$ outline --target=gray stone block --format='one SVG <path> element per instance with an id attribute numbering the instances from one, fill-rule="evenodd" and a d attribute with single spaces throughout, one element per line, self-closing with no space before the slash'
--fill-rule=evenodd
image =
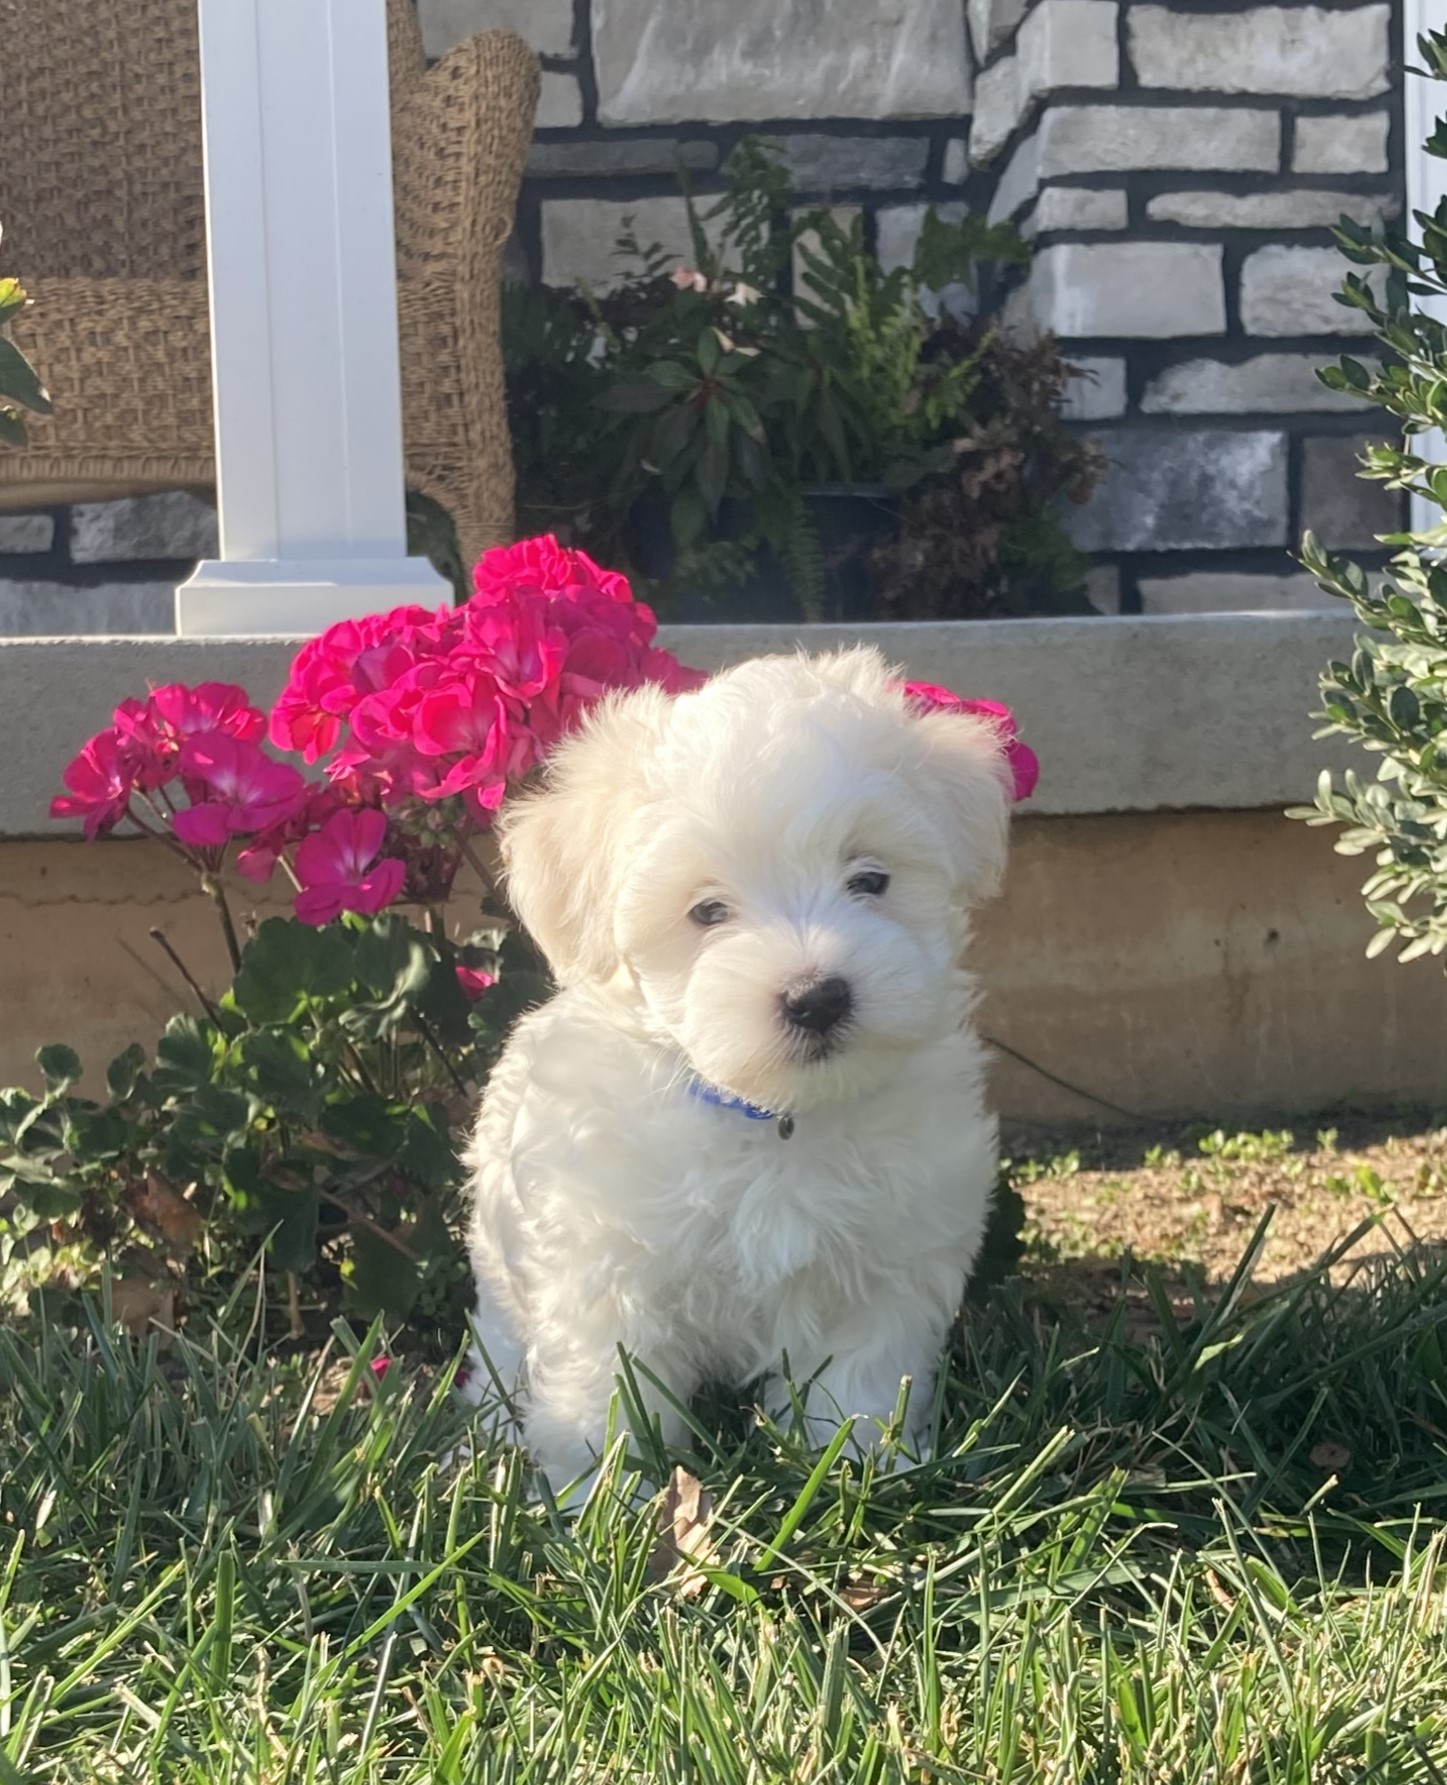
<path id="1" fill-rule="evenodd" d="M 71 556 L 77 564 L 90 564 L 148 559 L 190 561 L 219 556 L 216 509 L 212 505 L 182 490 L 99 503 L 79 503 L 72 511 Z"/>
<path id="2" fill-rule="evenodd" d="M 540 208 L 544 283 L 569 286 L 579 280 L 604 290 L 637 272 L 636 265 L 619 260 L 615 253 L 617 239 L 626 226 L 645 249 L 657 244 L 683 264 L 692 262 L 693 252 L 685 202 L 681 196 L 669 195 L 630 200 L 591 198 L 546 199 Z"/>
<path id="3" fill-rule="evenodd" d="M 1069 421 L 1091 421 L 1116 417 L 1124 414 L 1127 402 L 1126 362 L 1119 358 L 1070 355 L 1069 363 L 1080 374 L 1068 383 L 1062 408 L 1062 415 Z"/>
<path id="4" fill-rule="evenodd" d="M 1246 333 L 1259 336 L 1354 335 L 1370 332 L 1362 311 L 1337 303 L 1335 295 L 1349 269 L 1335 248 L 1271 245 L 1253 252 L 1243 264 L 1241 286 L 1241 317 Z"/>
<path id="5" fill-rule="evenodd" d="M 1036 194 L 1039 188 L 1039 134 L 1022 141 L 1009 159 L 998 181 L 988 209 L 988 220 L 993 223 L 1013 218 Z"/>
<path id="6" fill-rule="evenodd" d="M 1383 111 L 1365 113 L 1303 116 L 1296 119 L 1293 170 L 1302 174 L 1376 174 L 1388 171 L 1389 115 Z"/>
<path id="7" fill-rule="evenodd" d="M 1040 328 L 1066 338 L 1117 337 L 1166 338 L 1224 333 L 1226 320 L 1221 248 L 1213 244 L 1124 242 L 1058 243 L 1045 248 L 1035 258 L 1029 282 L 1034 313 Z"/>
<path id="8" fill-rule="evenodd" d="M 560 72 L 543 70 L 535 125 L 540 129 L 561 128 L 574 128 L 583 122 L 583 104 L 580 84 L 574 76 Z"/>
<path id="9" fill-rule="evenodd" d="M 1315 375 L 1324 362 L 1323 354 L 1282 354 L 1261 354 L 1234 364 L 1197 358 L 1172 366 L 1151 381 L 1141 402 L 1144 413 L 1193 414 L 1258 412 L 1289 413 L 1351 410 L 1365 407 L 1361 398 L 1331 390 Z"/>
<path id="10" fill-rule="evenodd" d="M 529 153 L 526 171 L 530 178 L 577 177 L 581 178 L 638 175 L 671 175 L 681 168 L 693 171 L 708 171 L 718 164 L 718 149 L 712 142 L 650 137 L 630 140 L 533 142 Z"/>
<path id="11" fill-rule="evenodd" d="M 497 27 L 519 33 L 535 50 L 548 55 L 566 55 L 573 49 L 574 0 L 418 0 L 425 47 L 430 56 L 437 56 L 478 31 Z"/>
<path id="12" fill-rule="evenodd" d="M 1399 529 L 1403 521 L 1400 496 L 1360 477 L 1360 458 L 1367 444 L 1382 444 L 1386 430 L 1376 434 L 1311 437 L 1302 442 L 1301 528 L 1315 532 L 1325 545 L 1334 550 L 1377 549 L 1378 535 Z"/>
<path id="13" fill-rule="evenodd" d="M 1384 91 L 1388 84 L 1390 8 L 1385 4 L 1329 9 L 1313 6 L 1266 6 L 1222 12 L 1187 12 L 1160 6 L 1131 6 L 1127 20 L 1130 55 L 1142 85 L 1148 88 L 1363 99 Z"/>
<path id="14" fill-rule="evenodd" d="M 942 177 L 947 184 L 957 185 L 963 184 L 968 175 L 969 167 L 966 139 L 961 138 L 951 138 L 946 144 L 943 158 Z"/>
<path id="15" fill-rule="evenodd" d="M 970 110 L 970 70 L 961 0 L 894 0 L 885 8 L 875 0 L 734 0 L 726 6 L 710 0 L 593 0 L 592 31 L 601 120 L 607 125 L 832 117 L 952 117 Z"/>
<path id="16" fill-rule="evenodd" d="M 977 167 L 987 166 L 1005 145 L 1024 113 L 1026 102 L 1020 91 L 1016 57 L 1011 55 L 1003 58 L 978 75 L 975 82 L 973 112 L 970 137 L 971 158 Z"/>
<path id="17" fill-rule="evenodd" d="M 1052 186 L 1041 192 L 1034 215 L 1035 232 L 1087 230 L 1121 230 L 1126 228 L 1128 219 L 1127 195 L 1123 189 L 1096 189 L 1076 187 Z"/>
<path id="18" fill-rule="evenodd" d="M 1099 613 L 1118 616 L 1121 606 L 1121 580 L 1118 568 L 1107 565 L 1096 565 L 1088 572 L 1086 586 L 1086 597 L 1092 607 Z"/>
<path id="19" fill-rule="evenodd" d="M 1280 164 L 1281 129 L 1279 115 L 1270 109 L 1205 107 L 1099 105 L 1059 105 L 1046 109 L 1039 128 L 1041 179 L 1060 175 L 1138 170 L 1276 171 Z"/>
<path id="20" fill-rule="evenodd" d="M 52 516 L 41 514 L 0 515 L 0 554 L 38 553 L 48 551 L 54 540 L 55 523 Z"/>
<path id="21" fill-rule="evenodd" d="M 920 204 L 883 207 L 876 214 L 876 252 L 881 266 L 887 270 L 912 266 L 926 213 L 931 207 Z M 962 284 L 951 284 L 941 292 L 922 294 L 922 303 L 929 314 L 937 315 L 941 309 L 960 318 L 972 316 L 978 308 L 978 294 Z M 950 224 L 960 222 L 965 214 L 963 204 L 950 203 L 933 207 L 939 219 Z"/>
<path id="22" fill-rule="evenodd" d="M 1139 586 L 1143 614 L 1171 614 L 1340 610 L 1342 604 L 1322 592 L 1313 579 L 1305 574 L 1274 575 L 1206 571 L 1162 578 L 1141 578 Z"/>
<path id="23" fill-rule="evenodd" d="M 1014 34 L 1025 14 L 1028 0 L 968 0 L 967 13 L 976 62 L 983 63 L 991 53 Z"/>
<path id="24" fill-rule="evenodd" d="M 922 184 L 930 145 L 922 138 L 903 137 L 885 138 L 844 137 L 818 133 L 801 133 L 772 139 L 772 144 L 792 176 L 795 187 L 800 193 L 828 196 L 837 191 L 853 189 L 908 189 Z"/>
<path id="25" fill-rule="evenodd" d="M 977 78 L 970 150 L 977 165 L 984 165 L 997 154 L 1024 117 L 1047 94 L 1066 87 L 1115 87 L 1119 84 L 1118 7 L 1116 0 L 1040 0 L 1020 26 L 1013 55 L 1001 59 Z"/>
<path id="26" fill-rule="evenodd" d="M 1397 212 L 1398 204 L 1394 196 L 1323 190 L 1284 190 L 1246 194 L 1193 191 L 1162 194 L 1147 201 L 1147 218 L 1154 222 L 1169 222 L 1211 230 L 1238 228 L 1278 231 L 1336 226 L 1344 215 L 1363 225 L 1372 225 Z"/>
<path id="27" fill-rule="evenodd" d="M 1076 544 L 1086 551 L 1137 552 L 1284 546 L 1287 541 L 1287 437 L 1281 432 L 1126 428 L 1101 436 L 1107 459 L 1107 472 L 1089 503 L 1064 517 Z"/>
<path id="28" fill-rule="evenodd" d="M 46 580 L 0 581 L 0 637 L 21 638 L 174 634 L 175 585 L 168 582 L 115 583 L 85 588 Z"/>

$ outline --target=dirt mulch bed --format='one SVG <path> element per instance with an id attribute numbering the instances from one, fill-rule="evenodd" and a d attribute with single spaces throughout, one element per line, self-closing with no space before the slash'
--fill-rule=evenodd
<path id="1" fill-rule="evenodd" d="M 1160 1268 L 1172 1303 L 1182 1310 L 1196 1297 L 1222 1288 L 1235 1270 L 1264 1214 L 1272 1212 L 1270 1228 L 1252 1280 L 1258 1291 L 1296 1276 L 1316 1263 L 1323 1253 L 1367 1223 L 1332 1275 L 1345 1276 L 1418 1244 L 1447 1247 L 1447 1118 L 1442 1111 L 1412 1111 L 1387 1117 L 1344 1116 L 1284 1121 L 1252 1130 L 1168 1127 L 1112 1132 L 1022 1133 L 1005 1150 L 1013 1159 L 1012 1176 L 1025 1206 L 1023 1271 L 1042 1300 L 1068 1304 L 1089 1318 L 1106 1317 L 1125 1301 L 1133 1316 L 1153 1319 L 1134 1267 L 1147 1262 Z"/>

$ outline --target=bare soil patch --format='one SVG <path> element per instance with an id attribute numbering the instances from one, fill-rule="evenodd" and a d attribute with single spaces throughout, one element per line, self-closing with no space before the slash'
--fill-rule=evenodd
<path id="1" fill-rule="evenodd" d="M 1022 1269 L 1044 1300 L 1066 1302 L 1088 1316 L 1105 1315 L 1125 1301 L 1144 1306 L 1139 1267 L 1157 1266 L 1174 1305 L 1210 1297 L 1230 1280 L 1264 1215 L 1271 1213 L 1270 1227 L 1251 1279 L 1257 1292 L 1310 1270 L 1327 1250 L 1356 1235 L 1332 1273 L 1340 1279 L 1418 1247 L 1447 1248 L 1447 1112 L 1416 1110 L 1385 1116 L 1290 1118 L 1249 1130 L 1200 1124 L 1109 1132 L 1018 1133 L 1006 1148 L 1024 1208 Z"/>

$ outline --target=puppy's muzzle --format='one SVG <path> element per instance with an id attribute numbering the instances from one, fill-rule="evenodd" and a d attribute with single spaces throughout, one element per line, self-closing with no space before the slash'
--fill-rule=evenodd
<path id="1" fill-rule="evenodd" d="M 780 999 L 781 1012 L 787 1025 L 795 1030 L 821 1037 L 828 1035 L 848 1019 L 853 1009 L 853 994 L 849 982 L 840 976 L 830 976 L 819 980 L 797 984 L 785 990 Z"/>

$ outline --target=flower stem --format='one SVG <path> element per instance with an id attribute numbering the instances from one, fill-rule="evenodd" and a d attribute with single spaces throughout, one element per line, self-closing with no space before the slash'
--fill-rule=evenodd
<path id="1" fill-rule="evenodd" d="M 224 887 L 214 875 L 205 874 L 202 881 L 204 889 L 215 905 L 225 939 L 233 973 L 238 972 L 241 962 L 241 949 Z"/>
<path id="2" fill-rule="evenodd" d="M 220 1015 L 217 1008 L 194 977 L 183 959 L 162 930 L 158 926 L 149 929 L 149 937 L 163 950 L 201 1005 L 204 1013 L 213 1022 L 219 1025 Z"/>
<path id="3" fill-rule="evenodd" d="M 469 841 L 465 838 L 458 841 L 462 855 L 477 875 L 482 887 L 484 902 L 497 899 L 497 887 L 494 876 L 490 873 Z"/>
<path id="4" fill-rule="evenodd" d="M 411 1014 L 413 1020 L 424 1039 L 434 1052 L 460 1095 L 471 1097 L 474 1089 L 464 1081 L 448 1055 L 435 1031 L 421 1013 L 414 1009 Z"/>
<path id="5" fill-rule="evenodd" d="M 402 1256 L 412 1262 L 418 1262 L 418 1255 L 392 1232 L 384 1228 L 369 1216 L 358 1210 L 341 1197 L 325 1189 L 320 1189 L 319 1194 L 321 1199 L 345 1215 L 349 1221 L 370 1232 Z"/>

